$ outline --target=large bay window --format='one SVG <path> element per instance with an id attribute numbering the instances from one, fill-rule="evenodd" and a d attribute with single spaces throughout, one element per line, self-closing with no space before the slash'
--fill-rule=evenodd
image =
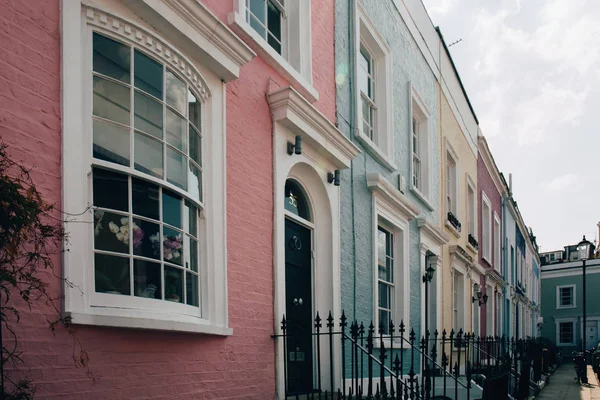
<path id="1" fill-rule="evenodd" d="M 214 64 L 198 66 L 167 41 L 141 22 L 137 24 L 93 7 L 78 5 L 64 10 L 63 58 L 71 61 L 64 66 L 63 193 L 65 211 L 83 219 L 84 224 L 66 222 L 70 243 L 64 259 L 65 281 L 65 313 L 73 323 L 223 334 L 231 334 L 227 319 L 226 239 L 224 182 L 225 172 L 224 76 L 236 76 L 234 64 Z M 247 61 L 252 55 L 231 32 L 221 29 L 207 40 L 215 46 L 206 51 L 205 60 L 223 60 L 222 46 Z M 186 3 L 173 11 L 168 18 L 177 18 L 191 9 L 213 27 L 220 23 L 202 4 Z M 163 7 L 158 4 L 139 5 L 138 12 L 156 12 L 146 8 Z M 166 28 L 157 22 L 153 29 Z M 203 34 L 194 28 L 187 33 Z"/>
<path id="2" fill-rule="evenodd" d="M 446 226 L 450 227 L 453 233 L 460 235 L 461 228 L 461 224 L 458 217 L 458 160 L 456 155 L 452 149 L 448 146 L 446 154 L 446 161 L 445 176 L 446 180 L 445 185 L 446 209 L 447 215 L 447 221 Z"/>
<path id="3" fill-rule="evenodd" d="M 494 220 L 493 241 L 494 245 L 493 252 L 493 265 L 494 269 L 500 273 L 502 272 L 501 269 L 501 229 L 500 220 L 497 214 L 494 211 Z"/>
<path id="4" fill-rule="evenodd" d="M 199 306 L 198 279 L 199 254 L 198 245 L 198 210 L 202 208 L 201 125 L 201 106 L 197 95 L 171 70 L 137 49 L 93 32 L 93 164 L 100 166 L 93 169 L 94 252 L 94 272 L 95 292 L 116 294 L 163 300 L 195 306 Z"/>

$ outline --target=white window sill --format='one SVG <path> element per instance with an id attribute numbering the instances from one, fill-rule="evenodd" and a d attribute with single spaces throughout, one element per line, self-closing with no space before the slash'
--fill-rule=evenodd
<path id="1" fill-rule="evenodd" d="M 470 251 L 471 251 L 476 254 L 478 253 L 478 249 L 476 249 L 468 240 L 466 246 Z M 485 260 L 489 263 L 489 261 L 484 257 L 481 258 Z M 491 263 L 490 264 L 491 266 Z"/>
<path id="2" fill-rule="evenodd" d="M 482 258 L 482 259 L 486 261 L 490 266 L 493 265 L 491 261 L 488 256 L 483 255 Z"/>
<path id="3" fill-rule="evenodd" d="M 89 312 L 65 312 L 63 316 L 69 319 L 71 324 L 100 326 L 167 331 L 179 332 L 197 333 L 224 336 L 229 336 L 233 334 L 233 330 L 227 327 L 217 326 L 209 321 L 195 317 L 177 314 L 165 314 L 146 312 L 138 310 L 126 309 L 119 309 L 104 307 L 91 307 Z"/>
<path id="4" fill-rule="evenodd" d="M 412 182 L 412 178 L 411 180 L 411 191 L 425 206 L 429 211 L 434 211 L 434 207 L 431 204 L 427 198 L 417 187 L 413 186 Z"/>
<path id="5" fill-rule="evenodd" d="M 575 343 L 557 343 L 557 346 L 560 347 L 575 346 Z"/>
<path id="6" fill-rule="evenodd" d="M 247 41 L 249 46 L 255 51 L 270 65 L 292 83 L 292 86 L 296 89 L 312 103 L 316 102 L 319 98 L 319 94 L 310 81 L 312 77 L 308 80 L 298 72 L 295 68 L 267 43 L 265 39 L 256 32 L 246 21 L 243 14 L 234 11 L 228 14 L 228 22 L 233 31 Z"/>
<path id="7" fill-rule="evenodd" d="M 390 160 L 388 156 L 383 153 L 373 141 L 360 130 L 359 129 L 355 138 L 364 146 L 368 153 L 378 160 L 380 164 L 381 164 L 392 172 L 395 172 L 397 169 L 396 165 Z"/>
<path id="8" fill-rule="evenodd" d="M 577 308 L 577 306 L 575 305 L 571 305 L 573 306 L 560 306 L 555 309 L 570 309 Z"/>
<path id="9" fill-rule="evenodd" d="M 461 237 L 461 233 L 447 220 L 446 219 L 445 225 L 448 230 L 457 238 L 459 238 Z"/>

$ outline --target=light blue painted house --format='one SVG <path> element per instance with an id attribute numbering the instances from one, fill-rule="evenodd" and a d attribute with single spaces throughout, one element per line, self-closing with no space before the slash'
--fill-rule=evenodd
<path id="1" fill-rule="evenodd" d="M 414 37 L 417 32 L 416 25 L 407 26 L 406 20 L 411 20 L 410 13 L 425 18 L 427 14 L 420 2 L 408 2 L 416 7 L 409 10 L 403 2 L 371 0 L 358 1 L 336 0 L 336 52 L 337 118 L 340 129 L 363 151 L 352 163 L 351 168 L 342 172 L 341 197 L 341 283 L 342 307 L 349 319 L 367 323 L 371 321 L 386 334 L 390 333 L 389 320 L 393 321 L 397 330 L 401 321 L 419 337 L 425 328 L 422 274 L 429 265 L 435 269 L 440 266 L 441 245 L 445 242 L 445 234 L 438 228 L 439 170 L 439 143 L 437 93 L 437 81 L 431 63 L 423 53 L 424 43 L 418 44 Z M 436 299 L 440 284 L 434 277 L 431 283 L 428 328 L 434 329 L 438 322 Z M 424 26 L 437 36 L 434 28 L 428 20 Z"/>

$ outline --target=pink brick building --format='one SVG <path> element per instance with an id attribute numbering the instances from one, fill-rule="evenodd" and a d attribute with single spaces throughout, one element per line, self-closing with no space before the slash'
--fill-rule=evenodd
<path id="1" fill-rule="evenodd" d="M 314 310 L 339 310 L 339 201 L 338 188 L 328 183 L 326 173 L 347 167 L 358 151 L 335 127 L 334 2 L 318 0 L 284 8 L 283 2 L 253 1 L 248 10 L 245 0 L 182 2 L 140 0 L 132 3 L 113 0 L 31 2 L 0 0 L 0 138 L 8 144 L 11 156 L 34 168 L 33 177 L 45 200 L 78 217 L 77 222 L 64 224 L 71 238 L 64 256 L 55 260 L 56 272 L 75 286 L 46 274 L 52 295 L 65 297 L 57 304 L 72 321 L 71 328 L 89 355 L 89 369 L 96 383 L 87 376 L 84 368 L 74 366 L 73 350 L 79 350 L 62 324 L 53 337 L 47 322 L 57 317 L 51 308 L 36 304 L 33 310 L 22 307 L 22 321 L 16 326 L 24 363 L 16 374 L 27 373 L 43 399 L 242 398 L 270 399 L 283 396 L 282 346 L 270 336 L 279 331 L 279 319 L 286 310 L 286 277 L 289 273 L 288 229 L 306 229 L 316 261 L 328 268 L 301 269 L 303 278 L 321 282 L 308 294 Z M 302 151 L 288 154 L 288 143 L 302 142 Z M 304 213 L 297 201 L 306 201 Z"/>
<path id="2" fill-rule="evenodd" d="M 503 232 L 502 199 L 506 194 L 506 184 L 496 165 L 484 136 L 478 136 L 478 145 L 477 177 L 478 203 L 478 218 L 480 222 L 478 226 L 480 241 L 480 250 L 478 254 L 478 263 L 486 269 L 486 274 L 482 276 L 480 284 L 484 293 L 488 296 L 487 304 L 480 306 L 481 320 L 481 335 L 502 335 L 503 297 L 502 290 L 506 283 L 503 278 L 502 263 Z"/>

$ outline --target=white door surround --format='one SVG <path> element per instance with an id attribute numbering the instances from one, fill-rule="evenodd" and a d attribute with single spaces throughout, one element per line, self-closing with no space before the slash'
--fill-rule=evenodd
<path id="1" fill-rule="evenodd" d="M 341 312 L 340 271 L 340 192 L 338 187 L 327 182 L 327 174 L 335 170 L 348 168 L 352 159 L 359 153 L 358 149 L 325 117 L 291 87 L 270 91 L 267 95 L 273 121 L 273 143 L 274 247 L 274 332 L 281 335 L 281 319 L 285 312 L 286 299 L 285 290 L 285 223 L 284 190 L 286 181 L 291 178 L 302 187 L 310 205 L 313 233 L 313 313 L 318 312 L 323 320 L 332 311 L 337 326 Z M 276 347 L 276 383 L 278 398 L 284 398 L 285 379 L 284 368 L 283 340 L 278 340 Z M 334 385 L 339 385 L 341 378 L 341 350 L 337 340 L 333 350 L 335 378 Z M 324 375 L 329 372 L 329 344 L 324 336 L 321 343 L 321 370 Z M 295 135 L 300 135 L 303 141 L 301 155 L 287 154 L 287 142 L 294 142 Z M 322 377 L 323 389 L 328 389 L 329 380 Z"/>

